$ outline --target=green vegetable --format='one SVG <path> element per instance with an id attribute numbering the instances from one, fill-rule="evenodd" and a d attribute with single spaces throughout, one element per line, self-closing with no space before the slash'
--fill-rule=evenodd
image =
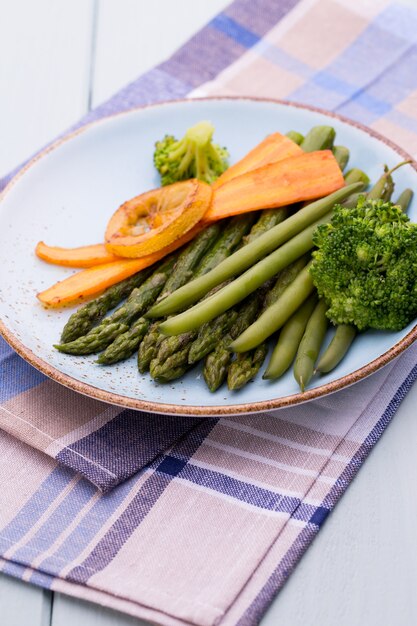
<path id="1" fill-rule="evenodd" d="M 235 361 L 232 362 L 229 368 L 227 378 L 227 382 L 229 390 L 239 390 L 255 377 L 262 365 L 267 355 L 268 347 L 266 343 L 262 342 L 257 348 L 243 354 L 238 354 Z"/>
<path id="2" fill-rule="evenodd" d="M 210 184 L 214 182 L 228 167 L 228 150 L 213 143 L 212 139 L 214 131 L 213 125 L 207 121 L 202 121 L 187 130 L 182 140 L 176 140 L 172 135 L 167 135 L 155 144 L 154 163 L 161 176 L 161 182 L 163 186 L 187 179 L 196 178 Z"/>
<path id="3" fill-rule="evenodd" d="M 174 268 L 167 280 L 161 293 L 158 297 L 157 301 L 161 300 L 186 283 L 192 276 L 194 271 L 206 253 L 219 237 L 221 231 L 221 227 L 220 223 L 216 223 L 207 227 L 192 240 L 182 251 L 179 255 Z"/>
<path id="4" fill-rule="evenodd" d="M 341 170 L 343 171 L 348 163 L 350 154 L 348 149 L 344 146 L 334 146 L 332 151 L 334 156 L 338 163 Z"/>
<path id="5" fill-rule="evenodd" d="M 347 172 L 344 176 L 345 181 L 346 185 L 350 185 L 350 184 L 358 182 L 362 182 L 366 188 L 370 181 L 366 173 L 361 170 L 357 168 L 353 168 Z"/>
<path id="6" fill-rule="evenodd" d="M 237 311 L 233 310 L 222 314 L 216 318 L 211 322 L 202 325 L 196 339 L 195 339 L 190 347 L 188 358 L 188 362 L 191 366 L 199 361 L 212 351 L 225 334 L 229 331 L 235 322 L 238 316 Z"/>
<path id="7" fill-rule="evenodd" d="M 311 264 L 310 262 L 296 277 L 292 283 L 287 287 L 279 299 L 272 305 L 267 308 L 255 322 L 230 345 L 230 349 L 236 352 L 244 352 L 252 349 L 258 346 L 276 331 L 280 329 L 291 316 L 313 291 L 314 287 L 313 281 L 309 271 Z"/>
<path id="8" fill-rule="evenodd" d="M 400 206 L 403 211 L 406 212 L 410 204 L 413 197 L 413 191 L 410 189 L 405 189 L 400 195 L 395 202 L 396 205 Z"/>
<path id="9" fill-rule="evenodd" d="M 168 278 L 162 291 L 158 297 L 157 301 L 162 299 L 181 286 L 189 280 L 202 258 L 218 238 L 220 233 L 221 227 L 218 222 L 208 227 L 186 246 L 179 256 L 175 266 L 174 270 Z M 159 321 L 151 325 L 139 345 L 137 360 L 138 369 L 142 373 L 146 372 L 149 368 L 151 360 L 155 357 L 159 344 L 162 339 L 159 329 Z"/>
<path id="10" fill-rule="evenodd" d="M 147 268 L 109 288 L 104 294 L 79 308 L 76 312 L 72 314 L 64 327 L 61 337 L 61 342 L 66 343 L 70 342 L 88 333 L 96 323 L 100 322 L 108 311 L 115 307 L 131 293 L 133 289 L 139 287 L 149 275 L 153 268 Z"/>
<path id="11" fill-rule="evenodd" d="M 328 213 L 336 203 L 340 202 L 363 188 L 363 183 L 356 183 L 345 187 L 324 198 L 314 202 L 301 209 L 293 215 L 236 252 L 205 275 L 192 281 L 175 292 L 152 308 L 146 316 L 153 317 L 160 317 L 174 313 L 186 307 L 200 299 L 214 287 L 222 283 L 226 280 L 240 274 L 248 268 L 259 268 L 255 263 L 280 246 L 302 231 Z M 304 255 L 311 247 L 307 235 L 307 245 L 301 246 L 300 252 L 296 252 L 287 260 L 284 253 L 283 263 L 267 276 L 265 280 L 300 256 Z M 170 333 L 168 324 L 163 332 Z M 239 299 L 242 299 L 252 291 L 248 291 Z M 263 283 L 258 283 L 255 289 Z M 218 314 L 227 309 L 222 309 Z M 247 282 L 245 277 L 243 283 Z M 255 269 L 255 274 L 259 270 Z"/>
<path id="12" fill-rule="evenodd" d="M 350 325 L 341 324 L 336 327 L 335 333 L 328 347 L 321 357 L 315 370 L 321 373 L 327 373 L 333 370 L 341 361 L 346 354 L 357 333 L 356 328 Z"/>
<path id="13" fill-rule="evenodd" d="M 317 294 L 313 293 L 296 311 L 283 326 L 280 332 L 278 340 L 263 377 L 265 379 L 276 379 L 283 375 L 290 367 L 296 355 L 308 321 L 317 303 Z"/>
<path id="14" fill-rule="evenodd" d="M 105 349 L 118 335 L 127 331 L 131 323 L 145 312 L 154 301 L 161 291 L 175 264 L 176 256 L 171 256 L 158 266 L 151 276 L 138 288 L 134 289 L 124 304 L 116 310 L 88 333 L 70 342 L 53 346 L 61 352 L 72 354 L 90 354 L 98 352 Z M 113 333 L 106 332 L 106 328 L 110 325 L 114 329 Z M 119 332 L 115 331 L 118 326 Z"/>
<path id="15" fill-rule="evenodd" d="M 97 359 L 97 363 L 107 365 L 117 363 L 130 357 L 135 351 L 149 327 L 150 322 L 142 317 L 140 317 L 123 333 L 117 336 L 116 338 Z"/>
<path id="16" fill-rule="evenodd" d="M 223 383 L 227 376 L 229 366 L 233 356 L 228 347 L 232 340 L 238 336 L 255 320 L 260 308 L 262 301 L 262 289 L 257 292 L 256 297 L 252 297 L 245 300 L 239 308 L 237 319 L 230 331 L 219 342 L 214 350 L 206 357 L 203 369 L 203 376 L 210 391 L 214 392 Z"/>
<path id="17" fill-rule="evenodd" d="M 356 208 L 350 210 L 340 206 L 335 208 L 331 223 L 319 227 L 314 235 L 314 242 L 318 249 L 313 254 L 314 259 L 311 270 L 311 275 L 321 297 L 325 298 L 329 305 L 328 315 L 334 324 L 352 324 L 360 330 L 371 328 L 386 330 L 402 330 L 417 314 L 417 225 L 411 223 L 400 207 L 385 201 L 360 198 Z"/>
<path id="18" fill-rule="evenodd" d="M 300 145 L 302 142 L 304 138 L 304 136 L 300 133 L 296 131 L 292 130 L 290 130 L 290 131 L 286 133 L 286 136 L 297 144 Z"/>
<path id="19" fill-rule="evenodd" d="M 264 342 L 252 350 L 239 354 L 236 360 L 231 364 L 228 376 L 228 383 L 229 389 L 240 389 L 256 375 L 263 363 L 268 351 L 267 343 Z M 302 257 L 280 272 L 272 287 L 267 290 L 264 299 L 261 313 L 278 300 L 285 290 L 293 281 L 307 263 L 308 255 Z M 236 334 L 236 337 L 240 335 Z"/>
<path id="20" fill-rule="evenodd" d="M 157 359 L 152 359 L 150 366 L 150 374 L 154 380 L 161 383 L 165 383 L 183 376 L 189 368 L 188 361 L 188 355 L 190 347 L 190 342 L 181 349 L 171 354 L 163 363 Z"/>
<path id="21" fill-rule="evenodd" d="M 119 335 L 125 332 L 129 329 L 129 325 L 119 322 L 114 322 L 106 324 L 101 324 L 95 328 L 92 329 L 87 335 L 80 337 L 69 343 L 53 345 L 55 348 L 64 353 L 75 355 L 83 355 L 92 354 L 100 351 L 111 343 Z"/>
<path id="22" fill-rule="evenodd" d="M 205 255 L 195 271 L 195 276 L 202 276 L 224 259 L 240 244 L 252 225 L 256 217 L 254 213 L 249 213 L 244 215 L 235 217 L 228 221 L 218 239 Z M 184 360 L 184 373 L 188 367 L 188 355 L 192 343 L 197 336 L 197 332 L 180 334 L 178 337 L 164 337 L 162 341 L 158 341 L 158 347 L 154 354 L 150 363 L 150 370 L 158 373 L 158 380 L 162 380 L 162 377 L 169 376 L 168 380 L 173 380 L 170 373 L 165 375 L 166 370 L 168 372 L 172 360 L 168 362 L 165 361 L 177 352 L 181 352 L 182 357 Z M 180 373 L 180 356 L 175 357 L 175 371 Z"/>
<path id="23" fill-rule="evenodd" d="M 310 152 L 320 150 L 331 149 L 336 135 L 334 128 L 329 126 L 315 126 L 309 131 L 300 145 L 304 152 Z"/>
<path id="24" fill-rule="evenodd" d="M 319 300 L 310 318 L 307 323 L 304 334 L 301 340 L 294 365 L 294 376 L 300 387 L 303 392 L 313 376 L 315 363 L 326 334 L 328 324 L 328 320 L 326 316 L 327 305 L 324 300 Z"/>

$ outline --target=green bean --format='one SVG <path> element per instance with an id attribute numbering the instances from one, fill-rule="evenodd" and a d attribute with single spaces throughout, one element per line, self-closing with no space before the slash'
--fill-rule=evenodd
<path id="1" fill-rule="evenodd" d="M 370 180 L 366 173 L 361 170 L 357 168 L 353 168 L 346 173 L 344 177 L 346 185 L 350 185 L 350 184 L 358 182 L 362 182 L 366 186 L 369 184 Z"/>
<path id="2" fill-rule="evenodd" d="M 334 146 L 332 150 L 334 156 L 342 172 L 345 168 L 349 160 L 350 154 L 348 149 L 344 146 Z"/>
<path id="3" fill-rule="evenodd" d="M 398 163 L 395 167 L 390 169 L 386 166 L 384 166 L 384 172 L 369 192 L 367 197 L 370 199 L 378 199 L 389 200 L 394 190 L 395 185 L 392 177 L 392 173 L 404 165 L 411 163 L 409 160 Z"/>
<path id="4" fill-rule="evenodd" d="M 253 266 L 243 274 L 208 298 L 182 313 L 163 322 L 160 327 L 161 332 L 170 335 L 177 335 L 198 328 L 204 323 L 216 317 L 236 304 L 252 293 L 266 281 L 272 277 L 309 251 L 313 246 L 312 238 L 315 230 L 320 224 L 328 222 L 331 218 L 331 214 L 317 221 L 267 257 Z M 256 346 L 252 346 L 244 349 L 249 349 Z"/>
<path id="5" fill-rule="evenodd" d="M 304 152 L 309 152 L 319 150 L 332 149 L 333 144 L 336 133 L 333 127 L 320 125 L 314 127 L 309 131 L 300 145 Z"/>
<path id="6" fill-rule="evenodd" d="M 336 330 L 331 342 L 321 357 L 316 368 L 316 371 L 322 373 L 327 373 L 333 370 L 341 361 L 347 352 L 357 333 L 356 327 L 345 324 L 341 324 L 336 327 Z"/>
<path id="7" fill-rule="evenodd" d="M 247 329 L 228 347 L 235 352 L 243 352 L 255 348 L 283 326 L 292 315 L 314 290 L 314 286 L 312 278 L 309 271 L 311 265 L 311 261 L 297 276 L 294 280 L 285 290 L 279 299 L 264 311 L 256 321 Z"/>
<path id="8" fill-rule="evenodd" d="M 406 212 L 410 204 L 413 197 L 413 191 L 407 187 L 400 195 L 395 202 L 395 204 L 401 206 L 402 210 Z"/>
<path id="9" fill-rule="evenodd" d="M 291 130 L 285 134 L 290 139 L 295 143 L 299 145 L 301 144 L 304 138 L 304 136 L 300 133 L 296 131 L 292 130 Z"/>
<path id="10" fill-rule="evenodd" d="M 325 337 L 329 321 L 326 315 L 328 306 L 325 300 L 319 300 L 308 322 L 298 350 L 294 366 L 294 376 L 299 385 L 302 393 L 314 374 L 314 367 L 323 342 Z"/>
<path id="11" fill-rule="evenodd" d="M 289 240 L 329 212 L 335 204 L 341 202 L 353 193 L 360 191 L 363 187 L 363 183 L 356 183 L 347 186 L 322 199 L 316 201 L 308 205 L 239 250 L 220 263 L 213 270 L 183 286 L 161 302 L 150 309 L 147 316 L 152 317 L 162 317 L 176 312 L 183 309 L 199 300 L 209 291 L 226 280 L 240 274 L 245 270 L 274 250 Z M 304 254 L 309 248 L 301 252 L 298 256 Z M 296 256 L 291 259 L 287 264 L 295 260 Z"/>
<path id="12" fill-rule="evenodd" d="M 275 379 L 280 377 L 288 370 L 295 358 L 308 321 L 317 303 L 317 294 L 313 293 L 297 310 L 288 320 L 282 328 L 276 345 L 263 377 L 265 379 Z"/>

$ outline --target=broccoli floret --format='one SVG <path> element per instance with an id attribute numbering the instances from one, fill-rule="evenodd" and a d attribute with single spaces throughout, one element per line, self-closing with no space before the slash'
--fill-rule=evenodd
<path id="1" fill-rule="evenodd" d="M 195 178 L 211 184 L 228 168 L 228 150 L 212 143 L 214 128 L 210 122 L 202 121 L 187 130 L 184 137 L 178 141 L 172 135 L 167 135 L 155 144 L 154 163 L 161 176 L 161 182 L 163 186 L 191 178 Z"/>
<path id="2" fill-rule="evenodd" d="M 313 252 L 311 274 L 320 296 L 325 298 L 329 306 L 328 315 L 334 324 L 353 324 L 360 330 L 371 328 L 383 330 L 402 330 L 417 314 L 417 225 L 411 222 L 398 206 L 384 200 L 367 200 L 363 195 L 359 200 L 356 208 L 351 209 L 340 206 L 335 207 L 332 222 L 320 226 L 316 229 L 313 240 L 318 249 Z"/>

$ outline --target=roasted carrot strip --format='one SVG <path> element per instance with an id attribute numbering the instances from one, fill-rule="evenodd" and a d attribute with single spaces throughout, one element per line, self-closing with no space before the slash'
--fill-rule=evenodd
<path id="1" fill-rule="evenodd" d="M 76 304 L 99 294 L 109 287 L 145 268 L 150 266 L 194 238 L 204 227 L 200 222 L 184 235 L 160 251 L 139 259 L 123 259 L 85 269 L 55 284 L 46 290 L 37 294 L 38 298 L 44 306 L 56 308 Z"/>
<path id="2" fill-rule="evenodd" d="M 271 163 L 277 162 L 290 157 L 299 155 L 303 153 L 302 149 L 294 142 L 286 136 L 276 132 L 268 136 L 236 163 L 228 168 L 212 185 L 213 189 L 217 189 L 230 180 L 245 173 Z"/>
<path id="3" fill-rule="evenodd" d="M 206 223 L 234 215 L 256 210 L 284 206 L 301 201 L 310 200 L 325 196 L 335 191 L 344 185 L 343 175 L 331 151 L 325 150 L 310 153 L 306 153 L 277 162 L 246 173 L 231 180 L 214 191 L 211 207 L 203 218 Z"/>
<path id="4" fill-rule="evenodd" d="M 53 246 L 49 246 L 42 241 L 36 245 L 35 253 L 38 257 L 50 263 L 68 267 L 81 268 L 86 268 L 110 262 L 116 261 L 120 258 L 108 252 L 104 244 L 96 244 L 73 248 L 65 248 Z"/>

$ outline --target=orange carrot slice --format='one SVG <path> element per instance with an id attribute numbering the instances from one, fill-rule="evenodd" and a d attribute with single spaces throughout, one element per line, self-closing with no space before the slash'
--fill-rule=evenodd
<path id="1" fill-rule="evenodd" d="M 248 172 L 231 180 L 214 191 L 211 207 L 204 217 L 204 222 L 208 223 L 223 218 L 251 211 L 268 208 L 274 208 L 302 201 L 314 199 L 325 196 L 342 187 L 345 183 L 340 169 L 331 151 L 326 150 L 302 154 Z"/>
<path id="2" fill-rule="evenodd" d="M 213 189 L 217 189 L 230 180 L 245 173 L 271 163 L 277 162 L 303 153 L 303 150 L 294 142 L 286 136 L 276 132 L 268 136 L 236 163 L 228 168 L 212 185 Z"/>
<path id="3" fill-rule="evenodd" d="M 37 294 L 38 298 L 44 306 L 55 308 L 76 304 L 101 293 L 109 287 L 145 268 L 150 266 L 194 238 L 205 227 L 201 222 L 191 229 L 183 236 L 179 238 L 164 249 L 139 259 L 122 259 L 109 263 L 85 269 L 55 284 L 44 291 Z"/>
<path id="4" fill-rule="evenodd" d="M 96 244 L 73 248 L 65 248 L 53 246 L 49 246 L 42 241 L 37 244 L 35 251 L 36 255 L 43 260 L 49 263 L 64 266 L 78 268 L 86 268 L 110 262 L 116 261 L 120 258 L 107 251 L 105 244 Z"/>
<path id="5" fill-rule="evenodd" d="M 191 179 L 153 190 L 140 195 L 124 203 L 113 215 L 108 224 L 105 235 L 106 247 L 108 251 L 122 257 L 137 258 L 151 254 L 166 247 L 197 224 L 209 208 L 212 196 L 212 188 L 207 184 L 195 179 Z"/>

